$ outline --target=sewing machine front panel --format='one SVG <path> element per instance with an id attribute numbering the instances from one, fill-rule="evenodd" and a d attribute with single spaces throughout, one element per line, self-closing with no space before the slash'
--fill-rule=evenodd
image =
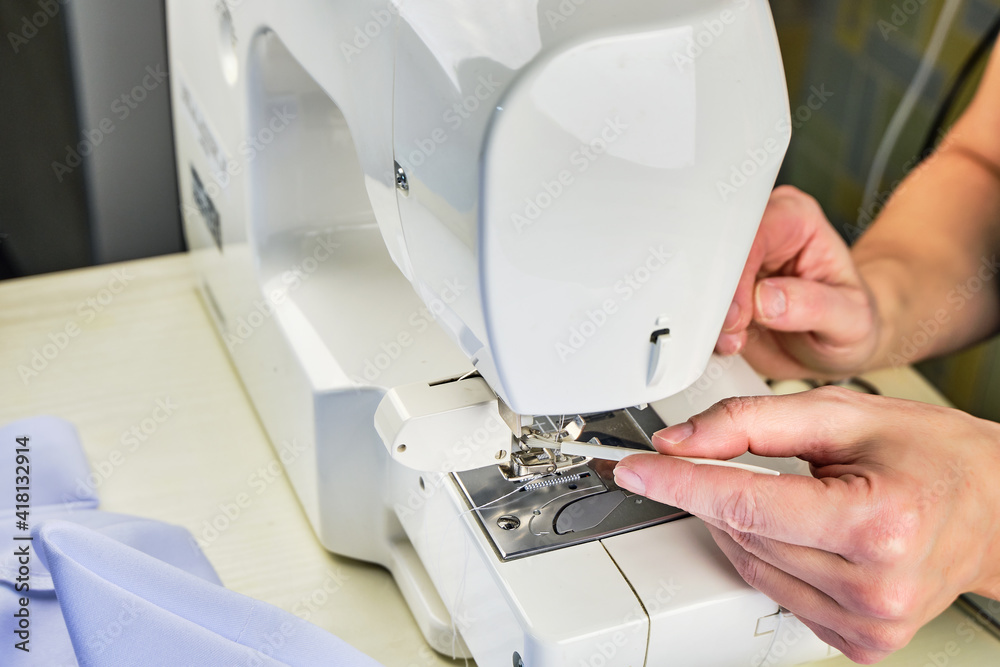
<path id="1" fill-rule="evenodd" d="M 400 6 L 394 101 L 394 163 L 406 185 L 398 190 L 399 212 L 416 289 L 426 301 L 448 279 L 476 286 L 452 305 L 442 323 L 502 399 L 523 415 L 597 412 L 650 402 L 685 389 L 701 375 L 710 355 L 787 144 L 791 130 L 779 51 L 765 0 L 734 0 L 576 4 L 568 16 L 558 3 L 447 3 L 411 0 Z"/>

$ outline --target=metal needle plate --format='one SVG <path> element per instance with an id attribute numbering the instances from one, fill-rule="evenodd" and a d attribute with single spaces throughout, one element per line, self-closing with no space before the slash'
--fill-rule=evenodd
<path id="1" fill-rule="evenodd" d="M 470 506 L 478 508 L 474 513 L 501 560 L 511 560 L 608 537 L 687 516 L 683 510 L 651 501 L 618 489 L 613 480 L 613 462 L 593 460 L 539 479 L 513 483 L 503 475 L 498 466 L 458 473 L 455 477 Z M 650 410 L 641 411 L 625 410 L 585 417 L 587 424 L 581 439 L 597 438 L 602 443 L 652 450 L 648 436 L 663 425 Z"/>

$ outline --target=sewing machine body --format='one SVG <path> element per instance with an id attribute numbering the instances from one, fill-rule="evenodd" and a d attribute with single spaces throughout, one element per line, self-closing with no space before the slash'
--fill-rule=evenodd
<path id="1" fill-rule="evenodd" d="M 498 465 L 514 471 L 520 432 L 538 415 L 610 415 L 600 436 L 611 439 L 625 421 L 637 440 L 656 423 L 677 423 L 723 397 L 768 391 L 741 360 L 708 360 L 791 132 L 780 62 L 766 1 L 555 2 L 251 0 L 230 4 L 168 0 L 172 95 L 185 232 L 207 305 L 321 543 L 335 553 L 381 564 L 391 571 L 429 644 L 442 653 L 475 657 L 479 665 L 645 665 L 796 664 L 831 652 L 793 618 L 776 627 L 777 605 L 742 582 L 698 520 L 617 490 L 609 470 L 592 461 L 561 461 L 559 471 L 538 472 L 539 460 L 516 460 L 521 477 L 497 477 Z M 509 501 L 496 500 L 540 479 L 548 484 Z"/>

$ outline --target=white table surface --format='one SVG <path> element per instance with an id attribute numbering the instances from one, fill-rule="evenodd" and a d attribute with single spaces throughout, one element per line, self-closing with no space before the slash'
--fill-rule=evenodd
<path id="1" fill-rule="evenodd" d="M 100 477 L 99 493 L 102 509 L 154 518 L 184 526 L 204 543 L 204 550 L 227 587 L 296 613 L 336 634 L 390 667 L 461 665 L 428 650 L 390 576 L 380 568 L 326 553 L 316 540 L 288 482 L 281 473 L 273 477 L 266 469 L 281 470 L 275 455 L 195 289 L 188 257 L 177 255 L 0 283 L 0 424 L 39 414 L 57 415 L 75 423 L 92 466 Z M 968 632 L 968 617 L 954 607 L 923 629 L 907 649 L 884 661 L 882 665 L 921 667 L 945 656 L 948 666 L 1000 665 L 1000 642 L 983 631 Z M 938 403 L 944 400 L 916 373 L 906 368 L 870 376 L 885 393 Z M 219 535 L 204 531 L 207 523 L 244 492 L 253 500 Z M 149 420 L 159 400 L 177 405 L 169 417 L 153 431 Z M 36 351 L 53 357 L 36 376 L 21 377 Z M 143 428 L 151 433 L 140 443 L 122 438 L 134 427 Z M 57 334 L 78 325 L 78 334 L 65 340 Z M 843 658 L 819 664 L 835 667 L 851 664 Z M 53 356 L 52 337 L 66 345 Z"/>

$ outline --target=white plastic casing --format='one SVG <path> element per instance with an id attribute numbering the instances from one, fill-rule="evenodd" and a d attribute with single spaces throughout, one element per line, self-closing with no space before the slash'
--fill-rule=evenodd
<path id="1" fill-rule="evenodd" d="M 441 321 L 502 399 L 520 414 L 562 414 L 600 411 L 650 402 L 684 390 L 702 374 L 713 349 L 790 137 L 789 109 L 779 50 L 767 2 L 760 0 L 663 0 L 576 4 L 571 17 L 535 8 L 533 3 L 495 3 L 412 0 L 402 4 L 394 103 L 395 153 L 407 174 L 410 190 L 399 198 L 400 219 L 413 283 L 425 300 L 450 279 L 474 285 Z"/>
<path id="2" fill-rule="evenodd" d="M 512 431 L 500 415 L 497 398 L 485 381 L 478 377 L 436 384 L 416 383 L 394 388 L 388 391 L 376 410 L 374 425 L 393 460 L 419 472 L 460 472 L 495 465 L 506 460 L 511 451 Z"/>

